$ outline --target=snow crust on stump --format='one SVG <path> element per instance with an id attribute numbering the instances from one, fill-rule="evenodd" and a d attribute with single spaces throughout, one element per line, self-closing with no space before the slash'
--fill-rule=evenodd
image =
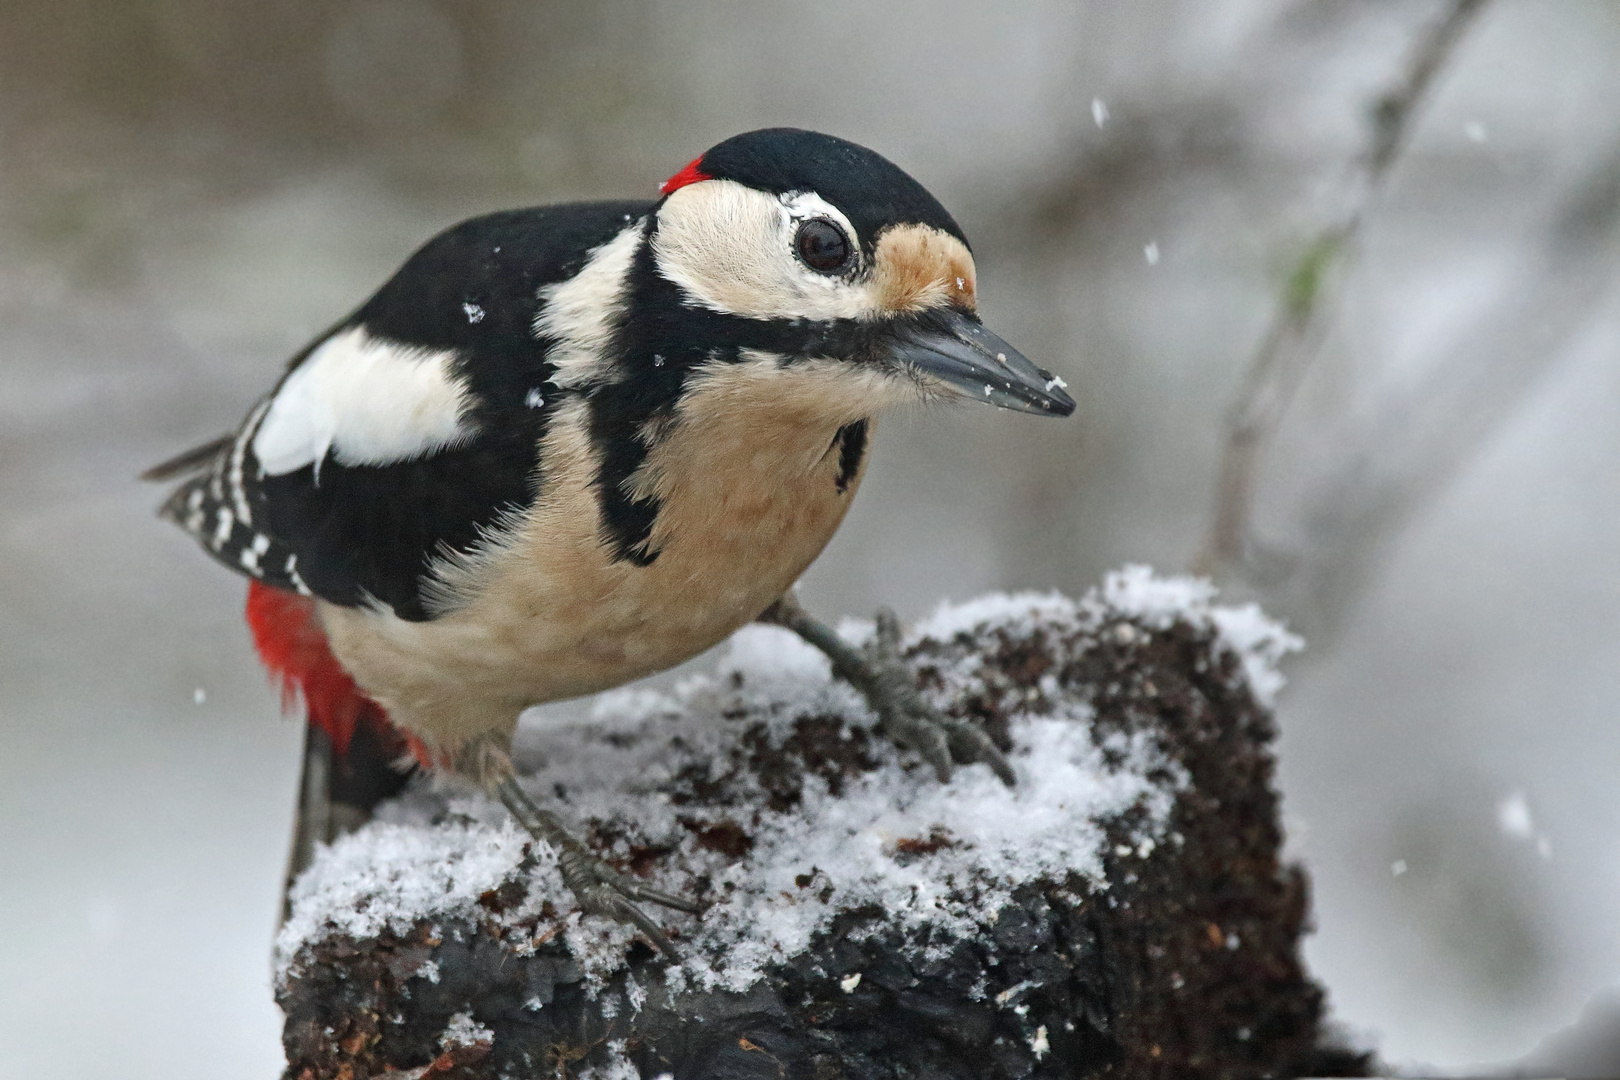
<path id="1" fill-rule="evenodd" d="M 1217 607 L 1209 584 L 1127 566 L 1078 601 L 1055 594 L 996 594 L 940 608 L 909 631 L 905 648 L 926 696 L 945 712 L 978 720 L 1009 752 L 1020 782 L 1009 790 L 983 766 L 961 767 L 950 785 L 875 730 L 875 717 L 818 653 L 782 629 L 755 625 L 736 634 L 715 675 L 691 677 L 667 693 L 629 689 L 600 696 L 588 725 L 524 728 L 527 789 L 571 821 L 595 851 L 659 888 L 706 902 L 701 918 L 649 909 L 678 941 L 681 960 L 664 964 L 630 928 L 580 916 L 548 850 L 511 825 L 502 808 L 479 795 L 414 788 L 364 829 L 329 846 L 297 883 L 276 950 L 277 991 L 289 1013 L 289 1076 L 381 1075 L 389 1068 L 488 1070 L 500 1059 L 552 1075 L 624 1079 L 659 1076 L 690 1039 L 674 1030 L 694 1019 L 745 1064 L 671 1067 L 672 1076 L 745 1076 L 750 1053 L 816 1056 L 815 1075 L 884 1076 L 886 1051 L 819 1030 L 848 1005 L 843 1032 L 854 1032 L 856 1005 L 899 993 L 906 1025 L 933 1010 L 945 1035 L 987 1055 L 962 1076 L 1066 1075 L 1079 1061 L 1119 1060 L 1121 1015 L 1166 1015 L 1131 1003 L 1152 978 L 1103 972 L 1136 949 L 1104 923 L 1128 925 L 1148 886 L 1167 896 L 1213 888 L 1178 879 L 1182 830 L 1197 818 L 1264 896 L 1249 917 L 1268 924 L 1264 980 L 1236 997 L 1273 996 L 1287 1050 L 1257 1055 L 1254 1032 L 1235 1021 L 1228 1040 L 1254 1060 L 1298 1062 L 1317 1037 L 1321 995 L 1298 968 L 1295 944 L 1304 918 L 1304 879 L 1279 872 L 1265 710 L 1283 682 L 1277 662 L 1301 643 L 1254 608 Z M 1142 963 L 1179 992 L 1198 960 L 1187 949 L 1229 954 L 1241 939 L 1200 918 L 1173 929 L 1183 946 L 1148 945 Z M 1160 693 L 1130 659 L 1159 641 L 1165 676 L 1206 684 L 1173 708 L 1198 712 L 1193 735 L 1135 706 Z M 1206 742 L 1197 769 L 1221 768 L 1237 748 L 1236 800 L 1196 791 L 1184 739 Z M 492 972 L 520 969 L 524 985 L 499 991 L 522 1008 L 475 1002 Z M 1210 868 L 1231 896 L 1174 898 L 1167 912 L 1242 901 L 1228 869 Z M 569 1034 L 503 1031 L 498 1015 L 560 1023 Z M 435 1010 L 432 1033 L 414 1030 L 412 1011 Z M 871 625 L 850 620 L 840 632 L 859 642 Z M 480 1021 L 495 1028 L 487 1042 L 464 1038 Z M 744 1014 L 755 1018 L 730 1039 L 725 1024 Z M 517 1044 L 544 1046 L 542 1063 Z"/>
<path id="2" fill-rule="evenodd" d="M 1136 808 L 1134 844 L 1144 855 L 1161 841 L 1174 792 L 1186 779 L 1143 734 L 1099 747 L 1090 740 L 1090 706 L 1063 697 L 1051 672 L 1031 690 L 1002 701 L 1020 784 L 1009 790 L 982 765 L 962 767 L 948 786 L 874 732 L 875 718 L 855 690 L 832 678 L 826 657 L 781 628 L 753 624 L 735 635 L 716 675 L 689 678 L 670 693 L 624 689 L 599 696 L 588 732 L 570 732 L 545 747 L 546 762 L 524 779 L 539 800 L 564 799 L 569 816 L 612 840 L 605 853 L 644 871 L 658 889 L 712 900 L 700 923 L 672 917 L 685 959 L 665 974 L 675 987 L 746 991 L 768 967 L 800 953 L 840 910 L 874 903 L 906 925 L 969 938 L 992 926 L 1015 887 L 1073 872 L 1103 890 L 1104 825 Z M 514 929 L 546 913 L 540 941 L 562 934 L 574 958 L 597 985 L 621 967 L 633 930 L 579 917 L 550 852 L 512 824 L 499 805 L 471 792 L 449 802 L 455 820 L 432 826 L 399 809 L 323 850 L 294 888 L 292 913 L 276 941 L 278 980 L 285 980 L 303 945 L 337 933 L 358 938 L 407 932 L 420 921 L 492 917 L 482 898 L 512 881 L 526 880 L 527 900 L 493 917 Z M 1300 642 L 1256 609 L 1212 607 L 1213 587 L 1198 579 L 1157 577 L 1145 567 L 1129 566 L 1078 602 L 1054 593 L 991 594 L 963 604 L 945 604 L 910 630 L 907 647 L 958 645 L 996 630 L 1025 639 L 1038 629 L 1084 634 L 1124 615 L 1161 630 L 1176 620 L 1218 632 L 1222 645 L 1237 655 L 1258 698 L 1268 704 L 1283 681 L 1276 662 Z M 852 779 L 811 774 L 793 805 L 773 810 L 771 792 L 754 785 L 746 825 L 726 806 L 697 808 L 671 797 L 668 787 L 679 776 L 715 783 L 741 748 L 727 716 L 765 717 L 768 737 L 777 746 L 795 737 L 795 720 L 848 718 L 839 738 L 848 751 L 878 766 Z M 924 690 L 932 703 L 947 710 L 964 699 L 1008 693 L 986 682 L 982 653 L 959 647 Z M 862 640 L 870 625 L 851 619 L 840 629 L 848 639 Z"/>

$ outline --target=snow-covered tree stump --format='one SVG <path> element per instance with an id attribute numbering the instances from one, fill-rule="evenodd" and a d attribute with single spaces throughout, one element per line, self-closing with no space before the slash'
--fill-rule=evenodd
<path id="1" fill-rule="evenodd" d="M 601 854 L 654 885 L 710 904 L 702 918 L 672 914 L 663 920 L 682 955 L 670 964 L 627 928 L 578 914 L 548 852 L 481 797 L 415 790 L 384 809 L 376 822 L 325 850 L 295 887 L 293 912 L 277 944 L 289 1078 L 472 1077 L 714 1080 L 1063 1077 L 1363 1075 L 1366 1061 L 1323 1040 L 1321 990 L 1303 973 L 1297 949 L 1309 906 L 1303 873 L 1280 864 L 1269 701 L 1281 682 L 1274 664 L 1295 642 L 1255 610 L 1213 607 L 1208 587 L 1128 567 L 1080 602 L 1054 596 L 998 596 L 944 609 L 911 632 L 908 654 L 937 706 L 980 723 L 1011 753 L 1020 783 L 1008 790 L 983 766 L 963 767 L 948 786 L 872 730 L 873 717 L 819 656 L 783 630 L 754 626 L 737 635 L 717 677 L 692 679 L 669 695 L 627 691 L 603 696 L 589 725 L 523 731 L 531 794 L 559 808 Z"/>

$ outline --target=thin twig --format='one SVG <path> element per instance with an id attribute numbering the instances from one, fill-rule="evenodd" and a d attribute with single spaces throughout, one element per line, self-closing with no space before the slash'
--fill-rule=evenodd
<path id="1" fill-rule="evenodd" d="M 1341 272 L 1366 215 L 1383 188 L 1391 168 L 1406 145 L 1415 114 L 1454 49 L 1487 0 L 1452 0 L 1443 16 L 1430 25 L 1411 50 L 1403 77 L 1372 106 L 1370 143 L 1360 159 L 1348 208 L 1310 243 L 1286 281 L 1274 318 L 1246 375 L 1230 419 L 1216 489 L 1215 519 L 1196 566 L 1206 574 L 1245 563 L 1248 554 L 1256 469 L 1261 449 L 1274 431 L 1318 351 L 1329 316 L 1338 298 L 1330 280 Z"/>
<path id="2" fill-rule="evenodd" d="M 1375 413 L 1341 417 L 1332 429 L 1312 433 L 1329 447 L 1326 472 L 1309 483 L 1292 514 L 1303 531 L 1302 553 L 1283 588 L 1271 590 L 1267 603 L 1288 611 L 1318 636 L 1332 632 L 1378 557 L 1404 523 L 1440 489 L 1549 374 L 1571 360 L 1571 344 L 1613 295 L 1620 258 L 1620 146 L 1618 142 L 1561 198 L 1524 248 L 1524 268 L 1478 305 L 1465 328 L 1435 359 L 1426 374 L 1406 389 L 1390 393 Z"/>

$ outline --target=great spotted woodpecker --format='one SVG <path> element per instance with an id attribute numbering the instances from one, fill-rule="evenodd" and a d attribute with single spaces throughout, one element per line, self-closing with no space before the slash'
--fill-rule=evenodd
<path id="1" fill-rule="evenodd" d="M 678 664 L 762 617 L 789 627 L 828 653 L 837 672 L 863 690 L 893 738 L 920 751 L 945 780 L 953 759 L 985 762 L 1011 784 L 1012 769 L 979 727 L 929 711 L 897 660 L 893 616 L 882 614 L 875 646 L 857 651 L 799 609 L 789 590 L 836 530 L 861 480 L 874 416 L 900 405 L 956 396 L 1041 415 L 1068 416 L 1075 406 L 1062 384 L 979 323 L 974 260 L 959 225 L 921 185 L 877 153 L 834 137 L 789 128 L 743 133 L 712 148 L 663 184 L 658 201 L 581 203 L 496 213 L 459 224 L 426 243 L 372 298 L 298 355 L 237 431 L 148 472 L 154 479 L 191 473 L 163 508 L 218 560 L 249 577 L 248 617 L 259 653 L 289 698 L 300 696 L 334 775 L 304 779 L 365 810 L 391 786 L 348 764 L 413 751 L 424 766 L 454 769 L 489 787 L 529 831 L 557 848 L 564 877 L 585 911 L 634 923 L 666 951 L 670 943 L 635 900 L 695 911 L 685 899 L 652 891 L 597 860 L 516 784 L 508 751 L 517 716 L 527 706 L 603 690 Z"/>

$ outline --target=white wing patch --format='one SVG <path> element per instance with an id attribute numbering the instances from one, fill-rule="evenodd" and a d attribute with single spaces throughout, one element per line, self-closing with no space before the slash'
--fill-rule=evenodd
<path id="1" fill-rule="evenodd" d="M 253 439 L 253 451 L 266 475 L 282 475 L 321 461 L 329 451 L 343 465 L 384 465 L 415 459 L 469 439 L 476 431 L 466 416 L 470 402 L 469 391 L 453 371 L 454 353 L 411 347 L 375 339 L 359 327 L 339 332 L 320 345 L 281 385 Z"/>

